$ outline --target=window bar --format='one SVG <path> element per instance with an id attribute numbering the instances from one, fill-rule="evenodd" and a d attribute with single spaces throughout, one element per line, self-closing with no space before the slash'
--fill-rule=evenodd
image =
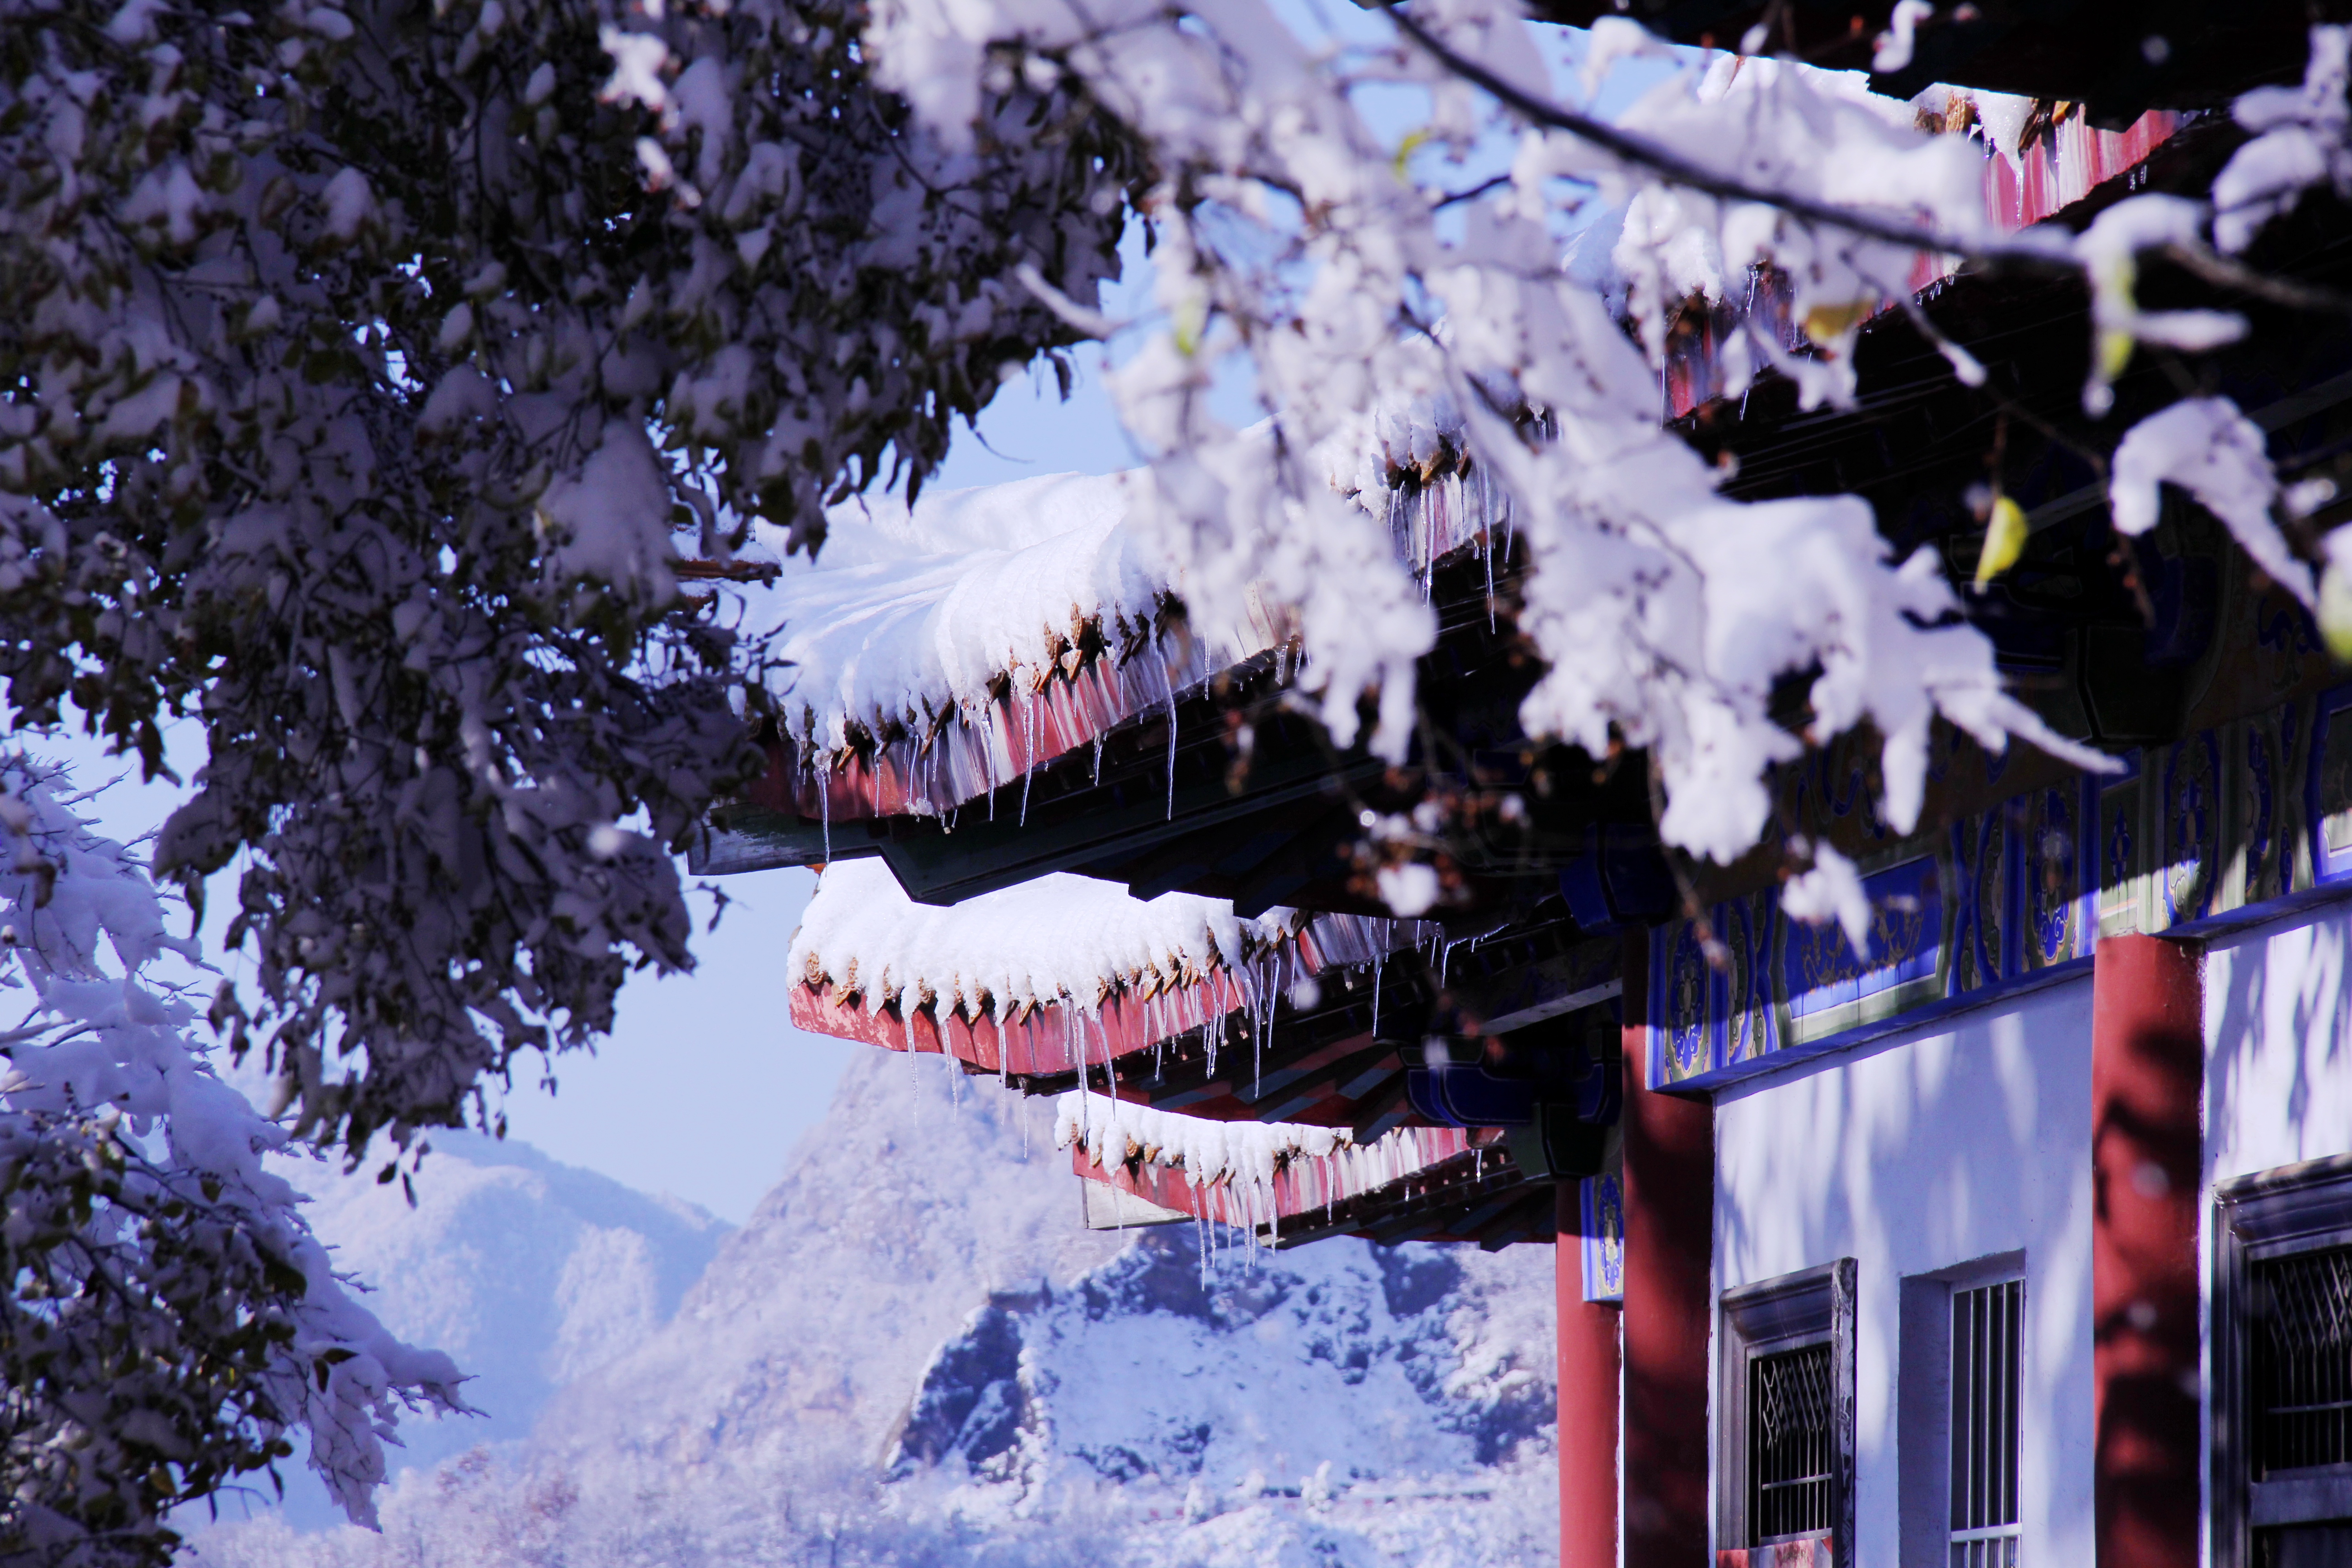
<path id="1" fill-rule="evenodd" d="M 2021 1520 L 2019 1469 L 2021 1447 L 2021 1346 L 2022 1281 L 2010 1281 L 2004 1288 L 2001 1299 L 2005 1327 L 2006 1368 L 2001 1384 L 2006 1393 L 2004 1431 L 2001 1451 L 2005 1458 L 2002 1518 L 2013 1523 Z"/>
<path id="2" fill-rule="evenodd" d="M 1996 1289 L 1988 1296 L 1987 1313 L 1990 1340 L 1989 1400 L 1995 1411 L 1990 1427 L 1994 1440 L 1987 1445 L 1988 1485 L 1987 1523 L 1998 1519 L 2005 1521 L 2013 1517 L 2006 1500 L 2003 1484 L 2010 1457 L 2006 1443 L 2007 1417 L 2011 1402 L 2005 1374 L 2011 1351 L 2005 1318 L 2005 1290 Z"/>
<path id="3" fill-rule="evenodd" d="M 1952 1329 L 1950 1568 L 2018 1568 L 2020 1546 L 2019 1468 L 2021 1373 L 2021 1280 L 2010 1280 L 1953 1293 Z"/>
<path id="4" fill-rule="evenodd" d="M 1978 1339 L 1974 1298 L 1956 1294 L 1954 1318 L 1954 1405 L 1952 1523 L 1955 1529 L 1969 1527 L 1975 1519 L 1977 1434 L 1981 1426 L 1979 1406 L 1981 1385 L 1976 1364 Z"/>
<path id="5" fill-rule="evenodd" d="M 1979 1487 L 1971 1526 L 1983 1526 L 1992 1522 L 1996 1501 L 1995 1471 L 2000 1426 L 1998 1313 L 1991 1291 L 1976 1292 L 1975 1311 L 1979 1327 L 1979 1352 L 1976 1369 L 1982 1409 L 1981 1434 L 1977 1458 Z"/>

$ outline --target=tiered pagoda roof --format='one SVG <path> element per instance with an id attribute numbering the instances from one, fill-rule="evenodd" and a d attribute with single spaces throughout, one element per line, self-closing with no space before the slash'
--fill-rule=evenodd
<path id="1" fill-rule="evenodd" d="M 2286 723 L 2277 768 L 2307 767 L 2325 713 L 2274 719 L 2327 679 L 2299 605 L 2254 580 L 2210 521 L 2183 506 L 2117 559 L 2082 423 L 2086 299 L 2047 278 L 1954 275 L 1922 258 L 1922 306 L 1991 371 L 1988 387 L 1964 386 L 1908 319 L 1888 311 L 1863 334 L 1853 407 L 1808 410 L 1785 380 L 1726 399 L 1712 358 L 1735 305 L 1687 310 L 1666 344 L 1665 412 L 1746 498 L 1850 489 L 1870 499 L 1892 549 L 1935 543 L 1957 576 L 1971 571 L 1984 528 L 1961 500 L 1995 450 L 2034 531 L 2023 561 L 1970 607 L 2021 693 L 2064 735 L 2144 752 L 2120 785 L 2035 756 L 1993 757 L 1944 736 L 1919 831 L 1900 840 L 1874 817 L 1869 748 L 1850 738 L 1781 773 L 1775 836 L 1814 835 L 1857 858 L 1886 924 L 1866 962 L 1780 911 L 1771 855 L 1720 868 L 1674 865 L 1658 847 L 1644 758 L 1592 756 L 1527 737 L 1517 714 L 1538 669 L 1512 621 L 1526 565 L 1505 513 L 1441 437 L 1405 462 L 1382 453 L 1360 495 L 1427 587 L 1441 635 L 1419 670 L 1420 730 L 1402 766 L 1333 743 L 1297 698 L 1306 648 L 1277 613 L 1234 627 L 1191 625 L 1181 582 L 1129 527 L 1124 479 L 1061 478 L 839 514 L 824 556 L 744 595 L 751 623 L 785 628 L 786 675 L 767 777 L 713 818 L 694 857 L 703 871 L 822 864 L 821 885 L 790 954 L 791 1010 L 803 1028 L 950 1058 L 1024 1092 L 1061 1096 L 1060 1129 L 1079 1172 L 1158 1210 L 1242 1225 L 1281 1246 L 1331 1234 L 1550 1241 L 1557 1182 L 1606 1173 L 1625 1054 L 1652 1087 L 1700 1092 L 1796 1053 L 1836 1048 L 1925 1006 L 1958 1005 L 2078 963 L 2124 899 L 2152 900 L 2172 753 L 2247 723 Z M 2224 116 L 2174 113 L 2116 88 L 2105 129 L 2079 100 L 2015 118 L 1987 92 L 1944 95 L 1941 124 L 1987 134 L 1986 201 L 2003 223 L 2079 222 L 2130 188 L 2200 188 L 2238 139 Z M 2343 444 L 2352 341 L 2302 319 L 2278 331 L 2257 331 L 2210 362 L 2217 383 L 2270 432 L 2283 468 Z M 2337 282 L 2352 258 L 2326 222 L 2278 225 L 2256 259 L 2273 270 Z M 2255 896 L 2209 868 L 2207 903 L 2147 907 L 2139 929 L 2223 917 Z M 2178 395 L 2162 363 L 2148 356 L 2116 385 L 2118 426 Z M 1959 81 L 2010 91 L 1990 43 Z M 1656 13 L 1679 30 L 1738 9 L 1686 5 Z M 2239 29 L 2257 75 L 2271 71 L 2263 21 Z M 1990 6 L 2018 38 L 2053 21 Z M 2151 266 L 2142 289 L 2152 304 L 2179 282 Z M 2274 894 L 2321 875 L 2273 866 Z M 1737 308 L 1775 310 L 1769 276 Z"/>

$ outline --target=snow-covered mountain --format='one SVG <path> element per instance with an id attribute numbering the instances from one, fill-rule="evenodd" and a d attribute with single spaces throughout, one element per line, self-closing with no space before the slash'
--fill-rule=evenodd
<path id="1" fill-rule="evenodd" d="M 1555 1538 L 1551 1255 L 1330 1242 L 1279 1256 L 1215 1245 L 1204 1267 L 1199 1233 L 1187 1225 L 1120 1234 L 1083 1231 L 1067 1155 L 1047 1147 L 1048 1116 L 980 1080 L 943 1081 L 940 1061 L 872 1054 L 847 1072 L 827 1121 L 798 1150 L 784 1179 L 667 1315 L 658 1290 L 587 1310 L 558 1278 L 536 1305 L 476 1291 L 433 1320 L 459 1358 L 507 1331 L 458 1318 L 464 1310 L 580 1325 L 576 1363 L 549 1351 L 537 1363 L 555 1387 L 528 1443 L 408 1472 L 385 1497 L 381 1538 L 347 1528 L 305 1536 L 275 1516 L 206 1531 L 196 1557 L 220 1568 L 373 1568 L 472 1564 L 969 1563 L 972 1564 L 1516 1563 L 1546 1554 Z M 469 1223 L 441 1224 L 426 1192 L 415 1257 L 496 1250 Z M 385 1317 L 404 1332 L 430 1335 L 387 1290 Z"/>
<path id="2" fill-rule="evenodd" d="M 527 1439 L 552 1393 L 634 1347 L 668 1321 L 709 1265 L 729 1227 L 683 1200 L 648 1196 L 601 1175 L 555 1163 L 525 1145 L 463 1132 L 440 1131 L 415 1187 L 414 1209 L 400 1185 L 378 1184 L 372 1167 L 346 1176 L 326 1163 L 285 1161 L 277 1167 L 314 1200 L 306 1212 L 315 1230 L 334 1247 L 337 1264 L 368 1285 L 367 1306 L 410 1342 L 447 1351 L 470 1376 L 465 1392 L 479 1418 L 404 1422 L 394 1472 L 433 1466 L 478 1447 Z M 307 1470 L 289 1469 L 285 1513 L 305 1530 L 323 1527 L 341 1518 Z"/>

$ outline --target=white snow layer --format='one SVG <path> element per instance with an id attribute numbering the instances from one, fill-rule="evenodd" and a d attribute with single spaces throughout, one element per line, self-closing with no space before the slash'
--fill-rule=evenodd
<path id="1" fill-rule="evenodd" d="M 1096 476 L 1063 474 L 925 495 L 911 509 L 896 494 L 857 499 L 830 510 L 826 542 L 815 560 L 784 554 L 784 531 L 757 522 L 745 557 L 779 567 L 772 584 L 730 585 L 746 634 L 772 638 L 772 690 L 803 767 L 839 782 L 825 794 L 831 815 L 942 814 L 1072 750 L 1124 720 L 1161 708 L 1218 670 L 1275 649 L 1297 649 L 1297 618 L 1253 587 L 1226 621 L 1209 621 L 1187 596 L 1181 571 L 1136 521 L 1148 471 Z M 1450 399 L 1396 396 L 1317 458 L 1333 490 L 1387 526 L 1393 552 L 1413 574 L 1509 526 L 1508 501 L 1480 474 L 1461 471 L 1461 417 Z"/>
<path id="2" fill-rule="evenodd" d="M 1279 1170 L 1295 1160 L 1326 1158 L 1354 1144 L 1349 1129 L 1260 1122 L 1225 1122 L 1159 1110 L 1087 1090 L 1074 1090 L 1057 1097 L 1055 1141 L 1057 1149 L 1082 1142 L 1096 1164 L 1118 1165 L 1137 1158 L 1168 1169 L 1182 1169 L 1196 1185 L 1235 1179 L 1269 1186 Z"/>
<path id="3" fill-rule="evenodd" d="M 2213 231 L 2218 247 L 2232 253 L 2243 250 L 2266 222 L 2292 209 L 2307 188 L 2326 182 L 2341 194 L 2352 189 L 2352 146 L 2347 146 L 2347 130 L 2352 130 L 2352 106 L 2347 102 L 2347 82 L 2352 82 L 2352 31 L 2341 26 L 2314 26 L 2305 81 L 2299 89 L 2279 86 L 2259 87 L 2237 99 L 2232 115 L 2254 137 L 2236 151 L 2212 185 Z"/>
<path id="4" fill-rule="evenodd" d="M 2226 397 L 2184 399 L 2137 423 L 2123 438 L 2115 451 L 2110 486 L 2114 525 L 2121 533 L 2137 536 L 2152 529 L 2160 516 L 2160 486 L 2166 481 L 2179 486 L 2224 523 L 2255 564 L 2309 607 L 2316 605 L 2312 568 L 2296 558 L 2273 515 L 2280 489 L 2262 431 Z"/>
<path id="5" fill-rule="evenodd" d="M 1057 1100 L 1055 1141 L 1057 1149 L 1080 1144 L 1097 1167 L 1118 1168 L 1134 1160 L 1160 1171 L 1180 1172 L 1195 1194 L 1195 1211 L 1248 1227 L 1277 1226 L 1280 1214 L 1308 1212 L 1398 1182 L 1465 1150 L 1465 1135 L 1457 1129 L 1399 1128 L 1367 1145 L 1359 1146 L 1350 1129 L 1282 1123 L 1216 1121 L 1129 1103 L 1108 1095 L 1078 1089 Z M 1211 1188 L 1224 1188 L 1223 1202 L 1206 1205 Z M 1277 1188 L 1277 1176 L 1291 1177 L 1289 1194 Z"/>
<path id="6" fill-rule="evenodd" d="M 1237 916 L 1230 901 L 1176 892 L 1139 900 L 1115 883 L 1059 872 L 947 907 L 919 905 L 907 896 L 879 858 L 827 865 L 789 949 L 787 973 L 798 983 L 862 998 L 870 1012 L 911 996 L 913 1009 L 1003 1022 L 1026 1011 L 1067 1004 L 1089 1016 L 1116 998 L 1150 1002 L 1223 971 L 1234 978 L 1246 1005 L 1263 1012 L 1296 980 L 1330 963 L 1364 963 L 1423 939 L 1423 923 L 1339 915 L 1310 916 L 1278 906 L 1254 919 Z M 1169 1037 L 1213 1021 L 1172 1007 L 1164 1022 Z"/>
<path id="7" fill-rule="evenodd" d="M 1064 474 L 923 496 L 911 510 L 895 494 L 865 498 L 833 508 L 819 558 L 784 555 L 782 531 L 757 522 L 750 557 L 772 556 L 781 570 L 772 585 L 738 587 L 745 633 L 773 636 L 771 652 L 782 662 L 771 684 L 804 763 L 831 772 L 849 754 L 880 744 L 904 747 L 908 791 L 901 808 L 937 814 L 1017 777 L 1040 756 L 1034 705 L 1058 689 L 1084 684 L 1085 721 L 1045 756 L 1133 714 L 1171 701 L 1175 692 L 1226 666 L 1282 645 L 1289 634 L 1282 616 L 1255 612 L 1234 626 L 1189 625 L 1185 637 L 1162 638 L 1162 602 L 1182 585 L 1125 524 L 1135 476 Z"/>

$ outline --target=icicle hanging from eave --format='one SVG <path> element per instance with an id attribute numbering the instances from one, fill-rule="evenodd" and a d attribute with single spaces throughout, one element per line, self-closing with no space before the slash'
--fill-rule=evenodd
<path id="1" fill-rule="evenodd" d="M 1055 1144 L 1073 1150 L 1074 1167 L 1086 1179 L 1108 1181 L 1156 1204 L 1255 1234 L 1263 1227 L 1277 1237 L 1281 1220 L 1329 1213 L 1340 1204 L 1392 1186 L 1473 1152 L 1467 1129 L 1415 1127 L 1396 1129 L 1370 1145 L 1357 1145 L 1349 1130 L 1279 1123 L 1223 1122 L 1156 1110 L 1080 1090 L 1064 1094 L 1057 1101 Z"/>
<path id="2" fill-rule="evenodd" d="M 1042 658 L 1006 651 L 997 654 L 986 680 L 957 696 L 947 689 L 897 698 L 905 712 L 856 712 L 785 698 L 782 782 L 793 809 L 807 820 L 832 823 L 895 816 L 947 816 L 965 805 L 1031 777 L 1036 768 L 1099 742 L 1112 730 L 1159 710 L 1171 710 L 1221 673 L 1271 654 L 1281 683 L 1296 683 L 1313 656 L 1299 645 L 1297 617 L 1262 590 L 1253 588 L 1234 624 L 1176 627 L 1169 611 L 1181 605 L 1179 588 L 1162 587 L 1147 602 L 1072 605 L 1066 631 L 1041 628 Z M 1375 517 L 1386 517 L 1397 557 L 1426 584 L 1438 563 L 1475 552 L 1487 561 L 1491 586 L 1494 550 L 1513 524 L 1508 499 L 1449 446 L 1432 464 L 1395 474 L 1373 496 L 1360 498 Z M 855 622 L 859 601 L 820 601 L 824 616 Z M 789 582 L 770 592 L 790 594 Z"/>
<path id="3" fill-rule="evenodd" d="M 2085 196 L 2097 186 L 2138 166 L 2193 117 L 2168 110 L 2149 110 L 2124 132 L 2108 132 L 2090 125 L 2080 110 L 2049 128 L 2033 146 L 2024 149 L 2013 163 L 2007 155 L 1988 155 L 1985 195 L 1987 214 L 2006 229 L 2017 230 L 2042 221 Z"/>
<path id="4" fill-rule="evenodd" d="M 1493 488 L 1483 468 L 1461 463 L 1391 492 L 1388 515 L 1392 546 L 1401 561 L 1426 584 L 1438 564 L 1474 552 L 1488 563 L 1490 594 L 1493 553 L 1496 542 L 1507 536 L 1514 520 L 1507 494 Z"/>
<path id="5" fill-rule="evenodd" d="M 787 744 L 786 780 L 793 807 L 803 818 L 845 821 L 895 816 L 942 816 L 1009 784 L 1024 782 L 1034 770 L 1092 744 L 1128 721 L 1172 706 L 1223 669 L 1289 647 L 1294 637 L 1286 618 L 1271 613 L 1254 598 L 1251 623 L 1220 637 L 1154 637 L 1123 658 L 1108 651 L 1075 670 L 1013 665 L 995 682 L 1004 692 L 983 705 L 944 704 L 923 734 L 908 733 L 861 748 L 822 736 L 815 715 L 803 714 L 803 733 Z"/>

